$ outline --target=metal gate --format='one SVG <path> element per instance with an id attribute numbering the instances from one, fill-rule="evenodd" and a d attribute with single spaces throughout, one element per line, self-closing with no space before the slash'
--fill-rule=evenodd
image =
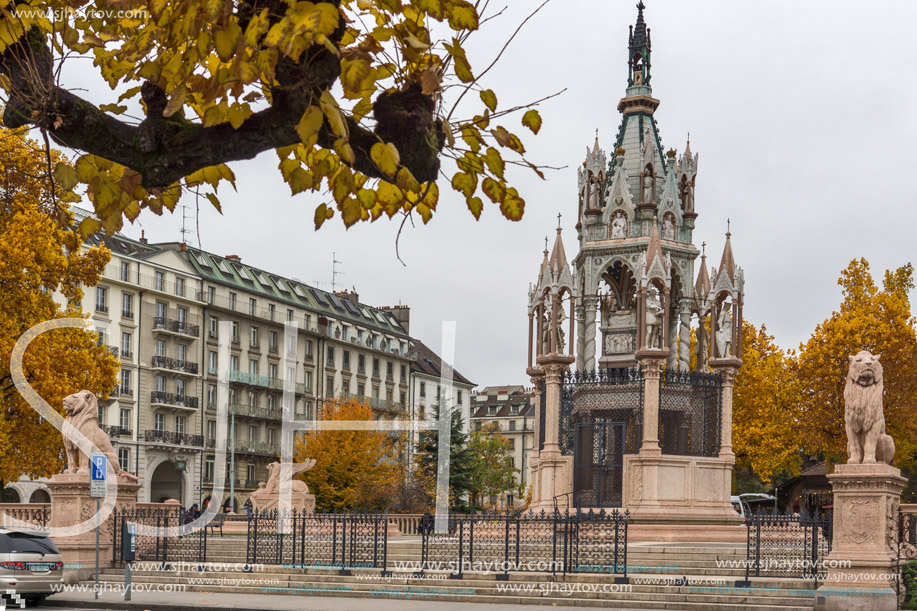
<path id="1" fill-rule="evenodd" d="M 626 441 L 626 422 L 598 420 L 594 422 L 575 423 L 573 500 L 575 508 L 604 507 L 620 507 L 622 503 L 623 473 L 623 459 Z"/>

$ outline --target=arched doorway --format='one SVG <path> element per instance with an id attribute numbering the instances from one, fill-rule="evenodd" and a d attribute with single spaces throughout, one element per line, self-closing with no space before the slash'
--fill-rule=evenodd
<path id="1" fill-rule="evenodd" d="M 36 489 L 32 494 L 29 500 L 30 503 L 50 503 L 50 497 L 48 492 L 44 489 Z"/>
<path id="2" fill-rule="evenodd" d="M 174 463 L 165 460 L 156 467 L 151 477 L 150 484 L 150 501 L 156 503 L 160 503 L 170 499 L 182 501 L 182 496 L 181 474 L 177 469 Z"/>
<path id="3" fill-rule="evenodd" d="M 0 495 L 0 502 L 7 503 L 21 503 L 21 498 L 19 493 L 15 488 L 7 487 L 2 490 L 2 495 Z"/>

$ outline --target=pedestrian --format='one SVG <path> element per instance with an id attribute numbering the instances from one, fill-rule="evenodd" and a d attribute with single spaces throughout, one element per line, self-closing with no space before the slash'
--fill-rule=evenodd
<path id="1" fill-rule="evenodd" d="M 798 496 L 794 501 L 793 506 L 793 512 L 796 514 L 800 513 L 800 504 Z"/>
<path id="2" fill-rule="evenodd" d="M 247 499 L 244 505 L 244 511 L 246 515 L 251 515 L 253 510 L 253 505 L 251 499 L 249 499 L 251 498 Z"/>

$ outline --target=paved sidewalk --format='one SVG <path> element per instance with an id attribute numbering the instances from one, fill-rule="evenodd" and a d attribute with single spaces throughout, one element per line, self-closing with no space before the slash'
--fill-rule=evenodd
<path id="1" fill-rule="evenodd" d="M 93 592 L 66 592 L 51 596 L 45 604 L 50 608 L 79 609 L 106 609 L 116 611 L 184 611 L 214 609 L 230 609 L 234 611 L 304 611 L 505 611 L 522 607 L 527 611 L 541 611 L 558 610 L 556 606 L 473 603 L 375 598 L 352 598 L 285 595 L 265 595 L 188 592 L 133 592 L 132 602 L 123 602 L 123 593 L 111 592 L 102 592 L 98 601 L 93 599 Z"/>

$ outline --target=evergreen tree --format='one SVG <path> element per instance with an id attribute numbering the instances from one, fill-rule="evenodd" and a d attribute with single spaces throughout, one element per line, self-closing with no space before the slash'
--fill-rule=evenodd
<path id="1" fill-rule="evenodd" d="M 451 411 L 450 425 L 449 505 L 451 511 L 466 512 L 470 509 L 467 499 L 473 488 L 473 457 L 468 448 L 468 437 L 463 431 L 463 423 L 460 410 L 456 408 Z M 435 498 L 439 449 L 439 430 L 421 432 L 416 459 L 417 471 L 427 484 L 428 493 Z M 437 401 L 433 409 L 438 421 L 440 417 L 441 408 Z"/>

